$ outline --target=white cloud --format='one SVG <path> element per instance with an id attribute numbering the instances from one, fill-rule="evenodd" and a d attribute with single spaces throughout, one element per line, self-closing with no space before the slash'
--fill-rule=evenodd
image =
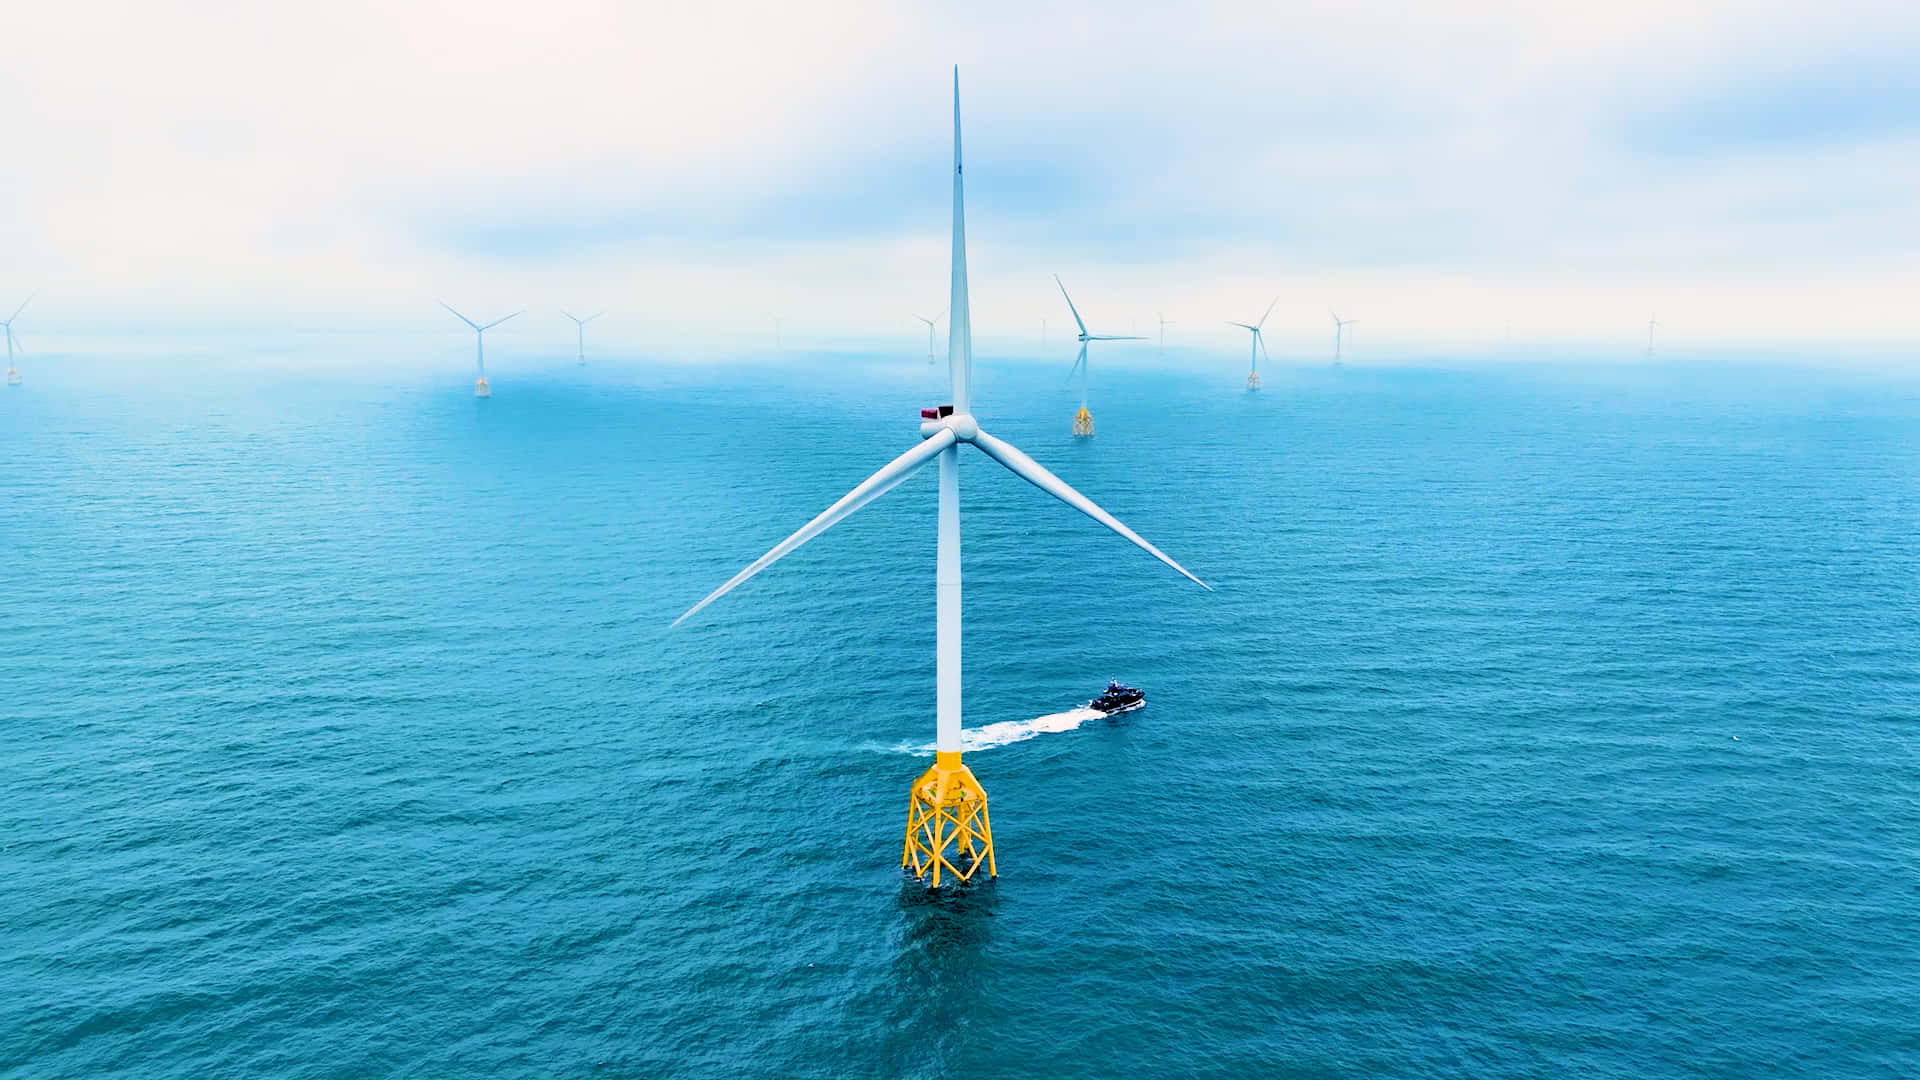
<path id="1" fill-rule="evenodd" d="M 628 6 L 561 1 L 536 5 L 78 3 L 19 11 L 0 98 L 15 103 L 0 218 L 12 289 L 46 284 L 43 324 L 107 306 L 192 321 L 310 319 L 335 311 L 390 324 L 437 317 L 422 304 L 437 294 L 484 309 L 583 302 L 631 311 L 632 336 L 716 340 L 740 333 L 741 309 L 786 314 L 795 335 L 868 337 L 944 295 L 947 64 L 960 62 L 966 89 L 976 318 L 981 334 L 1018 337 L 1058 311 L 1048 275 L 1060 271 L 1096 306 L 1130 322 L 1162 309 L 1197 328 L 1284 293 L 1280 333 L 1315 341 L 1329 303 L 1363 312 L 1373 341 L 1448 343 L 1511 318 L 1535 337 L 1607 339 L 1636 327 L 1650 308 L 1706 341 L 1785 338 L 1892 341 L 1920 333 L 1913 296 L 1920 96 L 1911 84 L 1879 88 L 1897 107 L 1839 141 L 1768 140 L 1769 117 L 1740 114 L 1742 93 L 1776 84 L 1787 102 L 1801 72 L 1882 72 L 1920 47 L 1920 14 L 1869 0 L 1810 5 L 1628 2 L 1603 5 L 1350 3 L 1204 5 L 988 4 L 941 14 L 898 4 Z M 1724 143 L 1679 121 L 1714 102 L 1745 137 Z M 1651 151 L 1636 131 L 1681 131 Z"/>

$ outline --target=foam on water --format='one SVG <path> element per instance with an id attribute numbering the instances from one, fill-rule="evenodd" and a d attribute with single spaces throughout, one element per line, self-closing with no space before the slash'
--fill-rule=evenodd
<path id="1" fill-rule="evenodd" d="M 1084 707 L 1025 720 L 997 722 L 963 730 L 962 743 L 963 751 L 982 751 L 1025 741 L 1044 734 L 1063 733 L 1075 730 L 1088 721 L 1107 716 L 1099 710 Z M 900 745 L 892 748 L 900 753 L 929 754 L 937 750 L 934 743 Z"/>

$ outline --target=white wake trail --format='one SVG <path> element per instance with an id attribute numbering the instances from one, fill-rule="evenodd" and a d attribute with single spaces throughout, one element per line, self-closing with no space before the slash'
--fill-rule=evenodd
<path id="1" fill-rule="evenodd" d="M 994 748 L 1028 740 L 1043 734 L 1068 732 L 1076 729 L 1089 720 L 1104 717 L 1106 713 L 1090 708 L 1083 707 L 1024 720 L 998 722 L 964 730 L 962 734 L 962 751 L 976 751 Z M 936 751 L 935 743 L 904 745 L 893 748 L 898 752 L 926 754 Z"/>

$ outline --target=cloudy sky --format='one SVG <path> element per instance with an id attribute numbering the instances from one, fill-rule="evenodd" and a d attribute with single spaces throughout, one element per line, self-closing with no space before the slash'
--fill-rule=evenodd
<path id="1" fill-rule="evenodd" d="M 982 342 L 1037 339 L 1039 320 L 1067 321 L 1050 276 L 1063 275 L 1098 331 L 1146 333 L 1161 310 L 1197 342 L 1234 341 L 1221 319 L 1251 319 L 1277 294 L 1275 349 L 1325 336 L 1329 305 L 1359 318 L 1374 341 L 1443 348 L 1486 332 L 1565 342 L 1633 341 L 1651 311 L 1688 343 L 1813 342 L 1898 346 L 1920 338 L 1920 8 L 1895 0 L 1160 4 L 1080 3 L 867 4 L 466 3 L 434 7 L 355 0 L 275 5 L 80 1 L 17 6 L 0 75 L 7 165 L 0 173 L 0 291 L 44 290 L 40 319 L 73 323 L 105 311 L 177 325 L 420 324 L 440 295 L 482 317 L 519 307 L 612 307 L 609 331 L 639 341 L 757 342 L 775 314 L 798 342 L 914 340 L 909 313 L 945 303 L 950 66 L 960 64 L 965 109 L 974 318 Z"/>

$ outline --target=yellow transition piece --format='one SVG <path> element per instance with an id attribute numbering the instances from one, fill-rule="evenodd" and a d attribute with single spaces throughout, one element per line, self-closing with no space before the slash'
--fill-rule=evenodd
<path id="1" fill-rule="evenodd" d="M 967 766 L 961 762 L 961 752 L 936 752 L 936 762 L 912 784 L 901 866 L 938 888 L 945 876 L 966 883 L 984 866 L 987 877 L 997 876 L 986 794 Z"/>

